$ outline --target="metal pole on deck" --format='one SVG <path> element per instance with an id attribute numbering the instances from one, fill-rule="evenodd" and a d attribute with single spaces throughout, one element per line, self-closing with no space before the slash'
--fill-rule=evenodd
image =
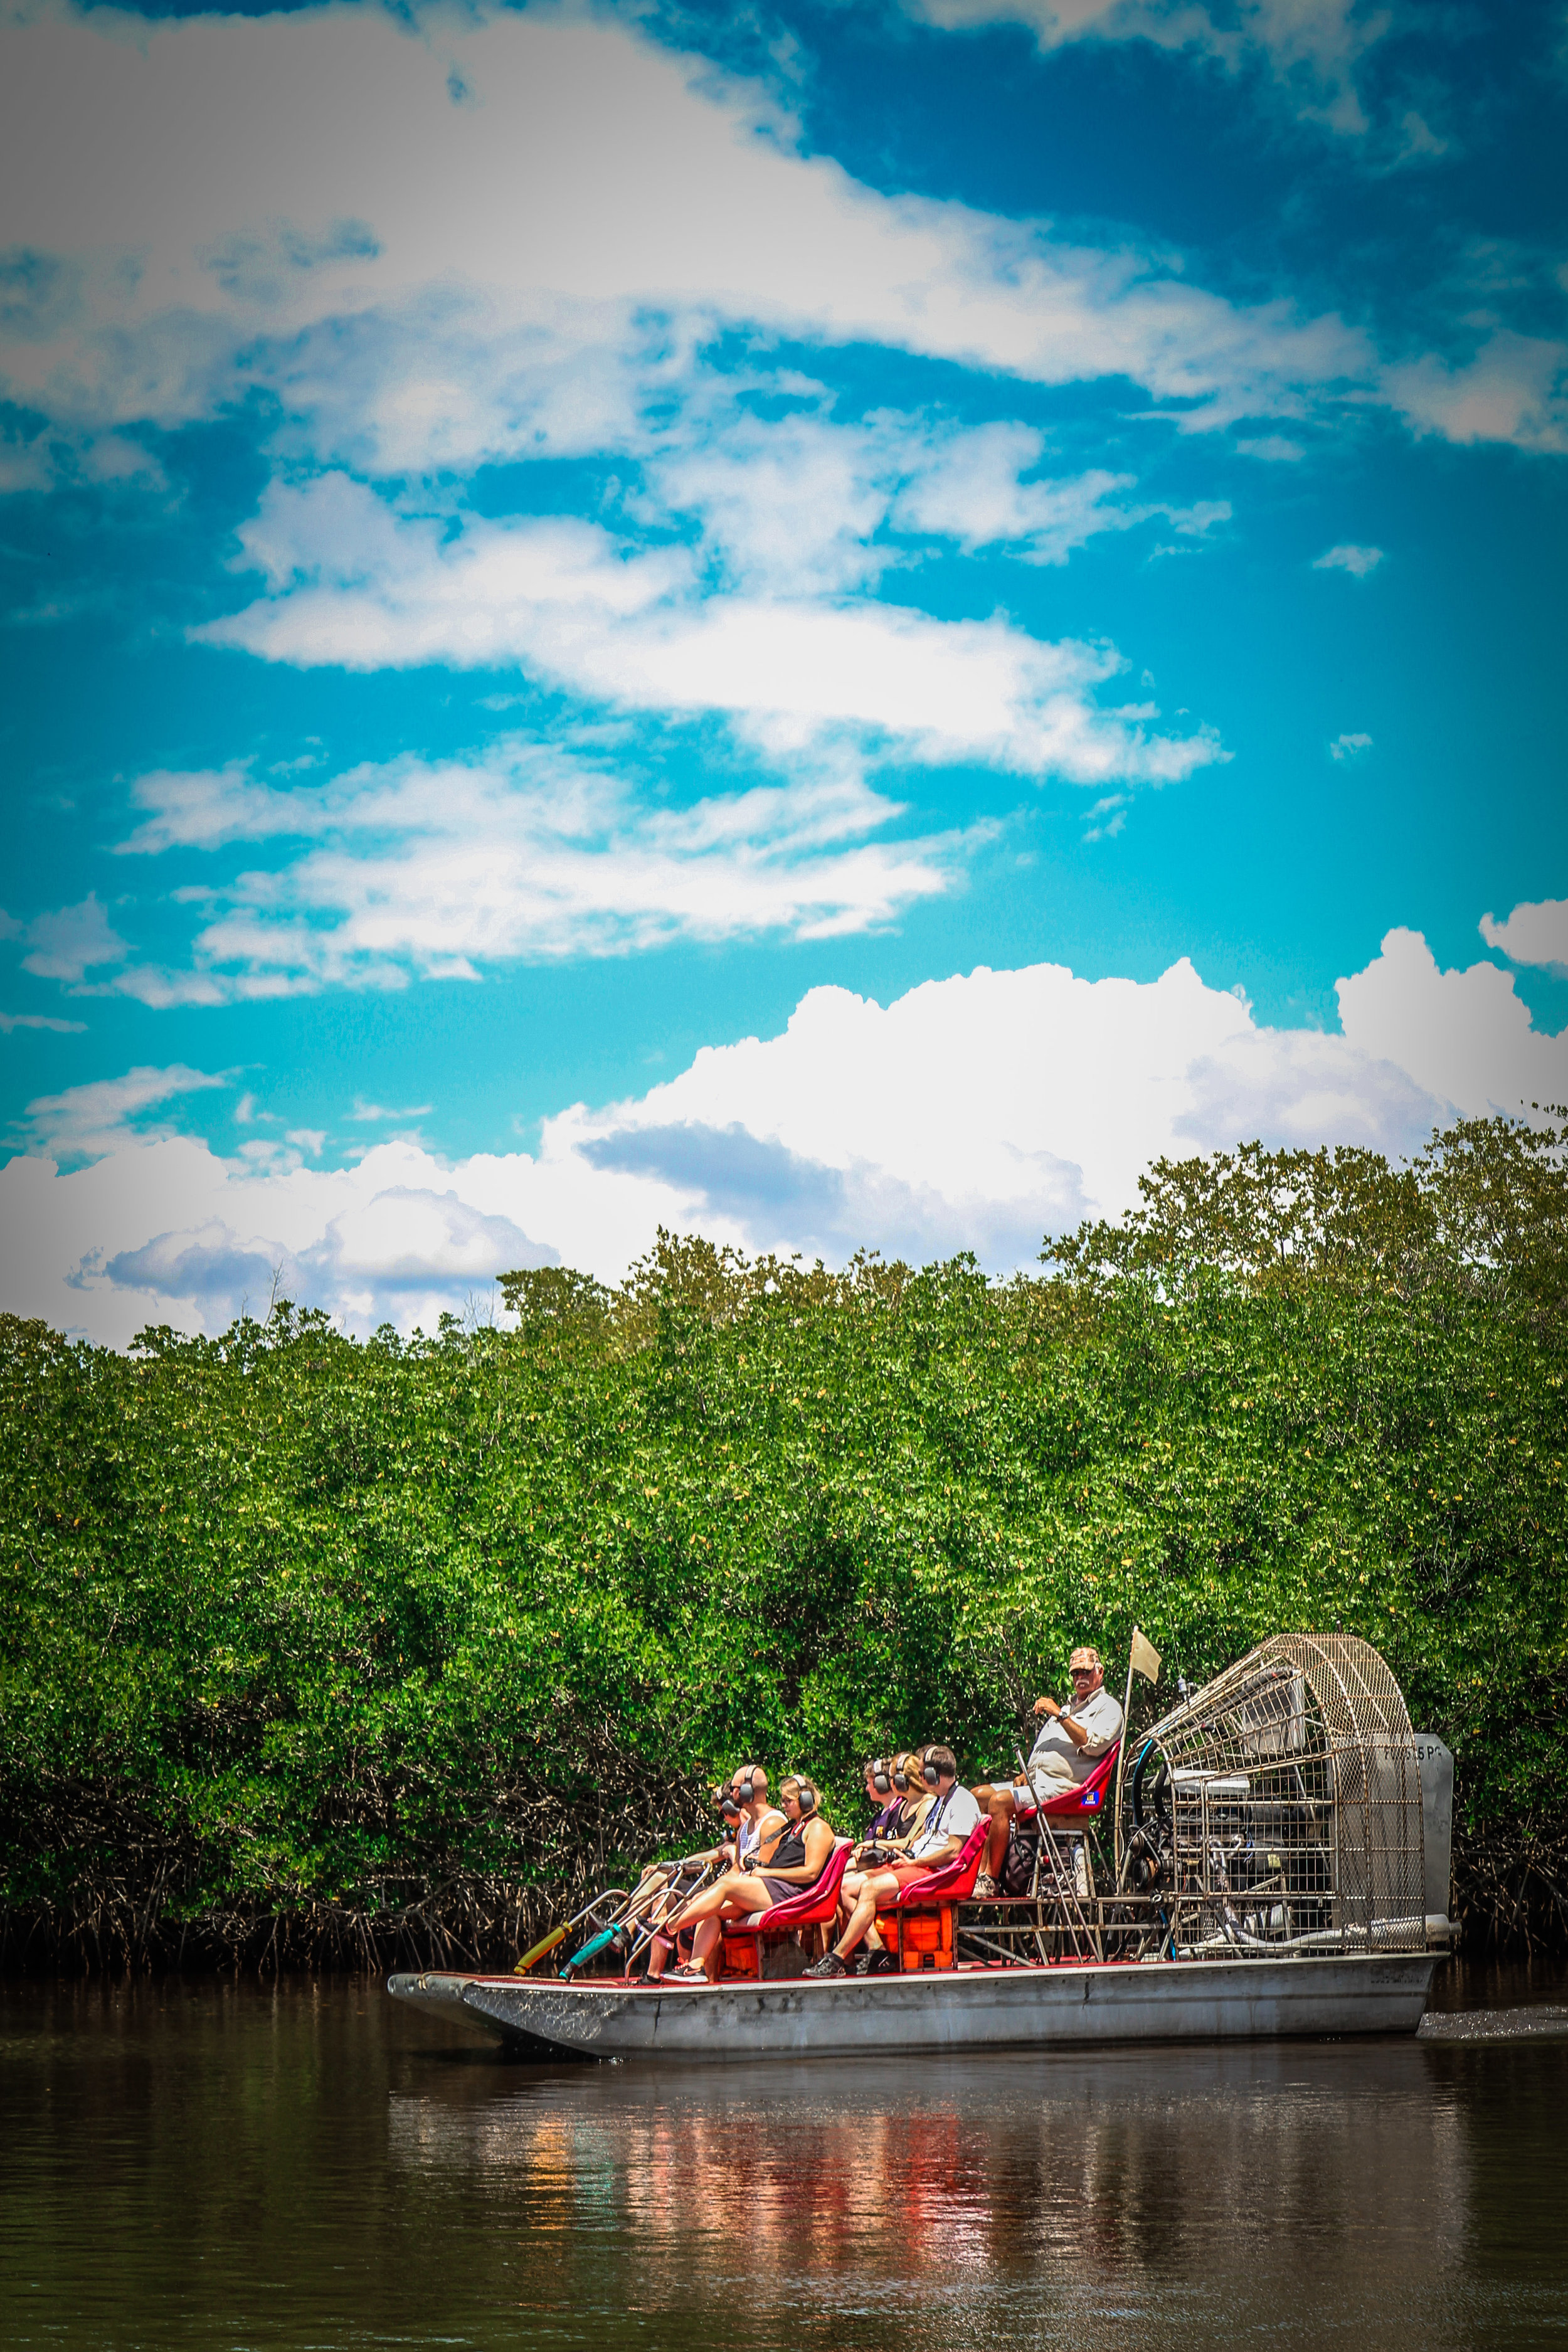
<path id="1" fill-rule="evenodd" d="M 1113 1843 L 1115 1889 L 1120 1893 L 1121 1872 L 1121 1798 L 1123 1768 L 1128 1741 L 1131 1690 L 1134 1672 L 1142 1673 L 1152 1684 L 1157 1683 L 1161 1665 L 1161 1657 L 1135 1622 L 1131 1630 L 1121 1732 L 1118 1753 L 1114 1796 Z"/>

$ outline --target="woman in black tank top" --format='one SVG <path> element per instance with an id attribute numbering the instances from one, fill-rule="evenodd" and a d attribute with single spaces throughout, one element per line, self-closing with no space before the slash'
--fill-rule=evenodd
<path id="1" fill-rule="evenodd" d="M 832 1829 L 816 1810 L 814 1790 L 810 1811 L 802 1810 L 802 1791 L 807 1785 L 792 1777 L 784 1782 L 779 1793 L 787 1825 L 761 1874 L 731 1872 L 686 1905 L 677 1924 L 683 1927 L 724 1915 L 744 1917 L 802 1895 L 816 1884 L 833 1853 L 835 1842 Z M 707 1974 L 706 1969 L 695 1966 L 690 1970 L 667 1971 L 666 1980 Z"/>

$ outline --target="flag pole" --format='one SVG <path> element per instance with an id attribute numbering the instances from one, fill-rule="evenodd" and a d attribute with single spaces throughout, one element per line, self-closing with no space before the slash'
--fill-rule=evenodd
<path id="1" fill-rule="evenodd" d="M 1114 1892 L 1120 1893 L 1121 1872 L 1121 1802 L 1122 1775 L 1128 1736 L 1133 1675 L 1131 1646 L 1131 1643 L 1123 1711 L 1123 1725 L 1118 1753 L 1113 1807 Z"/>

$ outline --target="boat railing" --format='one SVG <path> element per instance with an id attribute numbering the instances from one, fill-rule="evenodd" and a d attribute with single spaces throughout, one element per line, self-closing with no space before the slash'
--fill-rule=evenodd
<path id="1" fill-rule="evenodd" d="M 998 1897 L 960 1905 L 956 1922 L 958 1958 L 992 1964 L 1034 1965 L 1096 1959 L 1121 1962 L 1226 1957 L 1265 1959 L 1333 1954 L 1380 1953 L 1426 1942 L 1426 1920 L 1333 1921 L 1326 1904 L 1298 1905 L 1282 1888 L 1259 1885 L 1242 1904 L 1222 1892 L 1142 1895 L 1120 1894 Z"/>

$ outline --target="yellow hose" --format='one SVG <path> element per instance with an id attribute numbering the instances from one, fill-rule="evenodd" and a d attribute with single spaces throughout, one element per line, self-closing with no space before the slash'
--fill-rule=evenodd
<path id="1" fill-rule="evenodd" d="M 564 1926 L 558 1926 L 552 1929 L 518 1960 L 512 1973 L 519 1975 L 524 1974 L 564 1939 L 567 1930 Z"/>

